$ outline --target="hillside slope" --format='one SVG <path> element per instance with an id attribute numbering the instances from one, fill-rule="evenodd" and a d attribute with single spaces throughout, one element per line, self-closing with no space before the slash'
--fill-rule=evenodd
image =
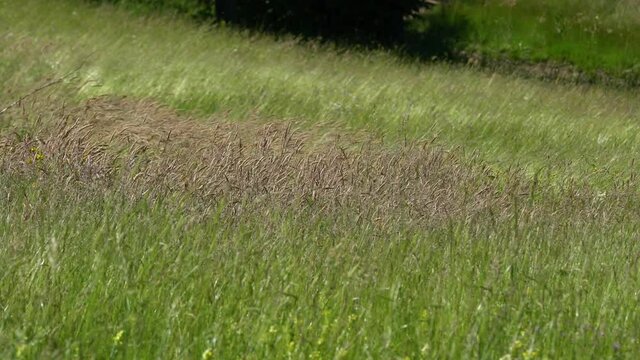
<path id="1" fill-rule="evenodd" d="M 139 358 L 263 359 L 462 358 L 516 359 L 553 358 L 638 358 L 640 319 L 638 305 L 640 237 L 640 185 L 637 175 L 639 105 L 636 92 L 585 86 L 560 85 L 478 72 L 452 66 L 411 63 L 386 53 L 342 49 L 194 25 L 190 20 L 159 15 L 139 16 L 111 6 L 92 7 L 81 1 L 0 1 L 0 243 L 0 358 L 34 359 Z"/>

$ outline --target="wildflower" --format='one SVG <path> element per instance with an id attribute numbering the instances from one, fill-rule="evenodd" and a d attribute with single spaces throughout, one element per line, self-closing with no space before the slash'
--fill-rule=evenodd
<path id="1" fill-rule="evenodd" d="M 21 344 L 17 346 L 16 351 L 16 358 L 21 358 L 24 356 L 27 349 L 27 345 L 25 344 Z"/>
<path id="2" fill-rule="evenodd" d="M 207 348 L 202 354 L 201 358 L 203 359 L 201 360 L 209 360 L 213 359 L 213 352 L 211 348 Z"/>
<path id="3" fill-rule="evenodd" d="M 124 335 L 124 330 L 119 330 L 112 339 L 113 341 L 114 346 L 118 346 L 122 344 Z"/>
<path id="4" fill-rule="evenodd" d="M 348 354 L 348 350 L 344 348 L 340 348 L 336 356 L 337 359 L 341 359 L 346 358 Z"/>
<path id="5" fill-rule="evenodd" d="M 31 146 L 30 151 L 33 155 L 33 159 L 29 159 L 28 158 L 27 163 L 31 164 L 34 161 L 39 162 L 37 161 L 42 161 L 45 157 L 43 152 L 42 151 L 42 150 L 37 147 L 32 147 Z"/>
<path id="6" fill-rule="evenodd" d="M 519 340 L 515 340 L 512 344 L 510 349 L 512 353 L 515 352 L 516 352 L 523 347 L 523 343 Z"/>
<path id="7" fill-rule="evenodd" d="M 350 314 L 348 317 L 348 322 L 351 323 L 357 320 L 358 316 L 355 314 Z"/>
<path id="8" fill-rule="evenodd" d="M 534 349 L 530 349 L 522 353 L 522 358 L 525 360 L 529 360 L 535 358 L 537 355 L 537 351 L 533 350 Z"/>
<path id="9" fill-rule="evenodd" d="M 296 343 L 294 341 L 290 341 L 287 346 L 287 351 L 290 355 L 291 354 L 295 351 L 296 347 Z"/>

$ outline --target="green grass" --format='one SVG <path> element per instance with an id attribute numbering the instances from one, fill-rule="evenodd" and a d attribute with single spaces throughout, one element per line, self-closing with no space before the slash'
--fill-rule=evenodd
<path id="1" fill-rule="evenodd" d="M 308 123 L 335 123 L 353 128 L 364 128 L 392 135 L 429 138 L 437 136 L 446 142 L 482 152 L 491 162 L 528 165 L 534 170 L 544 166 L 570 163 L 581 175 L 592 171 L 592 166 L 627 169 L 629 157 L 619 155 L 638 153 L 638 105 L 633 92 L 609 91 L 593 87 L 566 87 L 489 75 L 449 67 L 409 64 L 381 52 L 340 54 L 330 49 L 299 47 L 293 41 L 275 42 L 268 37 L 243 35 L 222 29 L 206 30 L 181 21 L 152 17 L 142 21 L 114 8 L 91 9 L 73 2 L 50 4 L 34 1 L 19 4 L 4 1 L 1 25 L 4 23 L 3 52 L 6 89 L 24 88 L 25 80 L 63 74 L 85 63 L 79 71 L 80 81 L 87 83 L 80 92 L 80 98 L 107 93 L 156 98 L 175 107 L 204 114 L 229 112 L 232 117 L 241 119 L 256 113 L 261 117 L 289 118 Z M 114 17 L 119 19 L 119 26 L 112 26 Z"/>
<path id="2" fill-rule="evenodd" d="M 326 231 L 332 225 L 284 214 L 240 220 L 233 228 L 217 221 L 215 215 L 198 223 L 170 203 L 126 202 L 111 195 L 80 196 L 37 184 L 2 180 L 7 191 L 1 200 L 5 210 L 0 226 L 3 241 L 0 334 L 0 354 L 4 358 L 197 358 L 209 348 L 217 358 L 363 358 L 496 358 L 511 353 L 521 359 L 526 351 L 535 351 L 539 358 L 632 358 L 638 354 L 638 294 L 637 242 L 628 240 L 639 235 L 637 225 L 570 228 L 527 228 L 515 236 L 509 226 L 477 231 L 458 223 L 430 233 L 405 233 L 398 229 L 381 234 L 366 228 L 347 226 L 349 218 L 337 223 L 338 233 Z M 37 208 L 26 220 L 24 212 L 29 204 Z M 68 200 L 83 201 L 81 208 Z M 122 330 L 122 341 L 113 339 Z"/>
<path id="3" fill-rule="evenodd" d="M 617 0 L 613 1 L 597 0 L 586 1 L 568 0 L 524 0 L 512 1 L 492 0 L 480 2 L 463 0 L 451 10 L 458 15 L 469 19 L 472 30 L 465 46 L 467 50 L 474 51 L 490 57 L 499 57 L 530 61 L 550 61 L 562 64 L 571 64 L 591 75 L 600 72 L 637 82 L 640 75 L 640 3 L 636 0 Z"/>
<path id="4" fill-rule="evenodd" d="M 47 89 L 0 116 L 0 353 L 0 358 L 209 358 L 367 358 L 572 358 L 637 358 L 640 353 L 639 276 L 640 197 L 636 175 L 640 107 L 636 92 L 585 86 L 560 85 L 475 72 L 465 68 L 410 63 L 383 52 L 346 51 L 218 28 L 200 28 L 183 19 L 160 16 L 139 17 L 114 7 L 91 7 L 78 1 L 0 0 L 0 109 L 45 80 L 79 70 L 62 85 Z M 105 94 L 156 100 L 197 118 L 199 126 L 214 127 L 226 118 L 239 124 L 285 122 L 300 128 L 312 143 L 341 132 L 345 138 L 358 138 L 362 131 L 384 136 L 385 151 L 402 153 L 404 140 L 434 139 L 433 147 L 460 157 L 460 166 L 479 180 L 460 188 L 465 205 L 488 190 L 488 208 L 474 213 L 443 207 L 452 214 L 427 225 L 408 226 L 402 212 L 388 211 L 380 218 L 366 218 L 367 199 L 325 208 L 311 199 L 304 204 L 263 200 L 248 189 L 243 203 L 227 192 L 212 200 L 200 199 L 197 186 L 188 187 L 190 177 L 166 193 L 135 187 L 137 177 L 119 179 L 120 170 L 144 168 L 157 153 L 178 163 L 158 170 L 196 176 L 209 163 L 200 157 L 210 143 L 190 144 L 181 152 L 165 154 L 164 138 L 144 143 L 149 152 L 127 161 L 135 146 L 120 146 L 119 171 L 86 175 L 101 158 L 83 145 L 82 135 L 66 145 L 80 144 L 76 154 L 46 148 L 55 139 L 67 136 L 53 125 L 65 117 L 69 123 L 93 121 L 86 99 Z M 436 180 L 456 181 L 439 174 L 436 166 L 432 183 L 424 183 L 425 190 L 444 186 Z M 250 209 L 236 217 L 237 207 Z"/>

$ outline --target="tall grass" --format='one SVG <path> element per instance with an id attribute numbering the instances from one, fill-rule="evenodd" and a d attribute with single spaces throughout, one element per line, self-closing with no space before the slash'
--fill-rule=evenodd
<path id="1" fill-rule="evenodd" d="M 595 87 L 561 86 L 516 79 L 443 66 L 424 66 L 404 62 L 382 52 L 341 53 L 324 47 L 298 46 L 294 40 L 275 42 L 269 37 L 237 33 L 223 29 L 198 28 L 181 20 L 153 17 L 139 19 L 111 7 L 92 8 L 73 2 L 51 3 L 31 0 L 26 2 L 3 1 L 3 60 L 9 70 L 3 78 L 7 89 L 24 88 L 25 80 L 65 73 L 83 64 L 78 73 L 84 85 L 79 97 L 114 94 L 156 98 L 177 108 L 205 114 L 225 112 L 238 120 L 257 113 L 261 117 L 289 118 L 308 123 L 331 123 L 381 132 L 392 136 L 422 138 L 438 137 L 449 144 L 457 144 L 481 153 L 488 160 L 508 166 L 524 162 L 534 170 L 543 166 L 571 163 L 581 175 L 592 171 L 592 165 L 606 166 L 616 170 L 627 169 L 630 158 L 622 154 L 637 154 L 637 129 L 638 107 L 633 92 L 609 91 Z M 120 26 L 112 26 L 116 18 Z"/>
<path id="2" fill-rule="evenodd" d="M 516 236 L 507 224 L 490 231 L 478 232 L 456 223 L 436 232 L 407 234 L 397 229 L 384 234 L 365 227 L 349 225 L 349 217 L 337 223 L 325 223 L 285 214 L 241 219 L 234 228 L 217 221 L 214 215 L 204 221 L 194 221 L 176 206 L 132 202 L 100 195 L 83 197 L 29 183 L 4 182 L 3 207 L 9 210 L 0 222 L 3 244 L 2 302 L 0 353 L 4 358 L 152 358 L 198 358 L 210 348 L 215 358 L 328 358 L 397 357 L 422 358 L 499 358 L 510 353 L 513 358 L 633 358 L 638 354 L 637 273 L 637 243 L 628 239 L 638 236 L 637 226 L 523 228 Z M 32 216 L 24 218 L 25 205 L 41 207 Z M 69 199 L 84 202 L 82 207 L 69 203 Z"/>
<path id="3" fill-rule="evenodd" d="M 459 16 L 467 17 L 472 24 L 473 30 L 468 40 L 467 51 L 475 51 L 489 57 L 513 58 L 526 61 L 548 61 L 558 63 L 571 64 L 595 78 L 602 72 L 637 83 L 640 79 L 640 3 L 636 0 L 616 0 L 612 1 L 596 0 L 587 1 L 565 0 L 560 1 L 546 0 L 524 0 L 512 1 L 492 0 L 480 2 L 462 0 L 452 11 Z"/>
<path id="4" fill-rule="evenodd" d="M 507 181 L 466 164 L 439 160 L 438 150 L 425 143 L 422 159 L 406 149 L 389 150 L 388 161 L 378 156 L 375 144 L 348 160 L 355 171 L 344 170 L 345 181 L 331 181 L 340 174 L 341 161 L 333 157 L 330 145 L 302 149 L 297 138 L 246 127 L 237 136 L 233 127 L 204 127 L 143 104 L 91 103 L 75 108 L 50 108 L 46 101 L 43 108 L 24 108 L 25 124 L 37 118 L 39 125 L 22 134 L 8 133 L 1 140 L 0 206 L 5 212 L 0 222 L 2 279 L 0 293 L 3 310 L 0 320 L 0 356 L 11 358 L 238 358 L 399 358 L 496 358 L 633 357 L 637 352 L 637 247 L 631 239 L 638 236 L 637 183 L 630 183 L 607 195 L 570 182 L 559 192 L 547 182 Z M 402 195 L 413 187 L 424 189 L 404 199 Z M 404 181 L 394 180 L 395 172 L 405 172 Z M 238 149 L 238 136 L 245 136 L 243 150 Z M 296 157 L 306 158 L 309 166 L 296 162 Z M 343 143 L 340 153 L 354 148 Z"/>
<path id="5" fill-rule="evenodd" d="M 638 107 L 635 92 L 540 83 L 441 65 L 427 66 L 405 62 L 383 52 L 351 52 L 218 28 L 198 28 L 185 20 L 156 16 L 141 18 L 113 7 L 91 7 L 81 2 L 32 0 L 19 2 L 0 0 L 0 104 L 8 104 L 47 81 L 72 72 L 62 83 L 32 95 L 0 115 L 0 321 L 0 358 L 353 358 L 635 358 L 639 355 L 638 276 L 639 197 L 635 162 Z"/>

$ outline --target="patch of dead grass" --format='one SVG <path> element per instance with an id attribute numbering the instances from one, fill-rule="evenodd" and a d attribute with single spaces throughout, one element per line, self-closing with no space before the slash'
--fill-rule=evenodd
<path id="1" fill-rule="evenodd" d="M 289 123 L 263 123 L 255 119 L 235 124 L 220 118 L 194 119 L 152 102 L 110 97 L 90 99 L 80 106 L 51 108 L 50 104 L 31 117 L 49 118 L 28 135 L 5 134 L 0 141 L 2 171 L 6 174 L 31 177 L 36 181 L 74 189 L 89 188 L 93 191 L 119 191 L 129 196 L 158 198 L 177 195 L 191 199 L 202 208 L 213 209 L 223 202 L 231 214 L 238 216 L 250 211 L 269 211 L 275 209 L 303 209 L 320 215 L 346 211 L 358 221 L 372 221 L 383 224 L 398 222 L 405 224 L 432 225 L 453 219 L 468 221 L 473 219 L 538 218 L 573 215 L 608 218 L 625 214 L 628 196 L 606 195 L 572 183 L 565 189 L 551 189 L 528 180 L 516 173 L 497 176 L 479 161 L 461 156 L 457 151 L 448 151 L 429 142 L 416 142 L 393 148 L 361 133 L 350 136 L 330 136 L 320 143 L 313 131 L 294 130 Z M 38 111 L 37 106 L 30 110 L 21 109 L 22 115 Z"/>
<path id="2" fill-rule="evenodd" d="M 56 111 L 57 125 L 20 139 L 14 136 L 5 136 L 1 144 L 4 153 L 2 165 L 4 172 L 26 174 L 66 184 L 86 184 L 100 182 L 106 187 L 117 187 L 133 194 L 150 194 L 185 193 L 203 203 L 223 202 L 241 207 L 312 207 L 319 213 L 331 212 L 337 209 L 352 209 L 357 216 L 384 221 L 401 215 L 411 222 L 431 222 L 453 217 L 470 216 L 507 199 L 498 193 L 488 172 L 467 165 L 456 155 L 426 143 L 414 143 L 394 150 L 373 139 L 362 136 L 336 138 L 309 146 L 311 133 L 293 129 L 288 123 L 261 124 L 257 121 L 249 121 L 239 124 L 217 119 L 198 121 L 151 102 L 109 97 L 91 99 L 81 106 Z"/>

